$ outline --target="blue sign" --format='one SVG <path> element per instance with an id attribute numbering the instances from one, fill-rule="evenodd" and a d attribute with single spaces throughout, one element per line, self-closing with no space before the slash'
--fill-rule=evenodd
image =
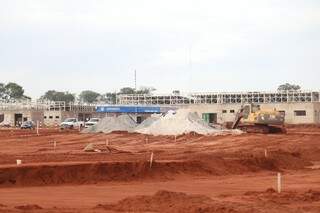
<path id="1" fill-rule="evenodd" d="M 159 113 L 161 112 L 160 107 L 151 107 L 133 106 L 97 106 L 96 111 L 96 112 L 113 113 Z"/>

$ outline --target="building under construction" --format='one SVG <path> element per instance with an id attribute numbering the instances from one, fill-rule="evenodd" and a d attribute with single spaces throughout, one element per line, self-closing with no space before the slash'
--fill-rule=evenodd
<path id="1" fill-rule="evenodd" d="M 320 91 L 287 91 L 283 92 L 253 92 L 219 93 L 192 93 L 183 95 L 181 94 L 155 95 L 138 95 L 134 94 L 128 95 L 121 95 L 116 98 L 119 105 L 144 105 L 167 106 L 165 105 L 175 106 L 179 108 L 188 108 L 199 113 L 203 119 L 210 123 L 219 123 L 230 122 L 234 120 L 236 112 L 240 109 L 242 105 L 249 104 L 255 104 L 260 105 L 261 109 L 269 109 L 275 108 L 285 114 L 285 122 L 289 124 L 303 124 L 320 123 Z"/>
<path id="2" fill-rule="evenodd" d="M 42 124 L 49 126 L 55 126 L 60 124 L 64 119 L 72 117 L 77 118 L 80 120 L 85 120 L 92 117 L 97 117 L 101 114 L 96 112 L 96 105 L 89 105 L 79 104 L 60 102 L 45 102 L 39 101 L 33 102 L 27 101 L 29 102 L 7 103 L 0 103 L 0 123 L 9 126 L 18 126 L 24 121 L 38 121 Z"/>
<path id="3" fill-rule="evenodd" d="M 115 105 L 105 104 L 80 104 L 60 102 L 42 102 L 0 103 L 0 123 L 12 126 L 16 126 L 25 120 L 38 121 L 45 125 L 50 126 L 58 125 L 62 121 L 67 118 L 73 117 L 83 121 L 93 117 L 103 117 L 107 115 L 115 116 L 125 113 L 132 114 L 136 119 L 138 123 L 153 113 L 164 113 L 169 110 L 181 108 L 187 108 L 198 113 L 203 119 L 209 123 L 221 123 L 234 121 L 236 114 L 241 107 L 246 104 L 255 104 L 260 105 L 261 109 L 270 109 L 275 108 L 285 114 L 285 122 L 289 124 L 316 124 L 320 123 L 320 91 L 289 91 L 287 92 L 245 92 L 239 93 L 201 93 L 179 94 L 179 93 L 160 95 L 142 95 L 138 94 L 122 95 L 117 95 L 117 101 Z"/>

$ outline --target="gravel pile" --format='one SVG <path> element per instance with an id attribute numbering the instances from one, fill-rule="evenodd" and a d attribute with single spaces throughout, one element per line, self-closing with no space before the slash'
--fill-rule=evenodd
<path id="1" fill-rule="evenodd" d="M 135 131 L 137 131 L 137 130 L 146 128 L 150 126 L 161 117 L 161 114 L 152 114 L 151 117 L 149 117 L 146 119 L 140 124 L 136 127 Z"/>
<path id="2" fill-rule="evenodd" d="M 157 135 L 178 135 L 185 134 L 193 132 L 204 135 L 214 134 L 219 135 L 217 134 L 234 133 L 239 133 L 239 131 L 226 130 L 218 129 L 213 128 L 206 123 L 206 122 L 202 120 L 196 112 L 192 112 L 186 109 L 182 109 L 175 111 L 170 111 L 165 115 L 155 120 L 153 118 L 152 121 L 147 121 L 148 125 L 138 126 L 135 131 L 136 132 L 144 134 Z"/>
<path id="3" fill-rule="evenodd" d="M 124 114 L 117 117 L 106 117 L 102 119 L 99 123 L 91 127 L 87 128 L 82 131 L 84 133 L 99 133 L 97 132 L 109 133 L 115 131 L 122 131 L 133 132 L 137 125 L 135 121 L 128 115 Z"/>

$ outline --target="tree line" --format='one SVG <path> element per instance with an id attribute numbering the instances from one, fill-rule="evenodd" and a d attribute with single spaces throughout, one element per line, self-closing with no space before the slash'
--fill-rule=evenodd
<path id="1" fill-rule="evenodd" d="M 73 102 L 90 103 L 105 102 L 103 103 L 115 104 L 117 95 L 124 94 L 150 94 L 156 90 L 152 87 L 142 87 L 136 90 L 136 89 L 129 87 L 121 88 L 119 92 L 107 92 L 102 94 L 91 90 L 86 90 L 82 91 L 79 95 L 71 93 L 67 91 L 63 91 L 49 90 L 43 94 L 40 98 L 40 100 L 45 101 L 63 101 L 68 103 Z M 0 83 L 0 100 L 5 102 L 27 100 L 31 100 L 31 98 L 25 95 L 25 92 L 22 86 L 21 86 L 16 83 L 11 82 L 7 84 Z"/>
<path id="2" fill-rule="evenodd" d="M 91 90 L 86 90 L 82 91 L 79 95 L 71 93 L 67 91 L 48 90 L 45 94 L 40 97 L 40 100 L 47 101 L 63 101 L 68 103 L 73 102 L 90 103 L 94 103 L 101 102 L 111 104 L 115 104 L 117 95 L 126 94 L 152 94 L 156 89 L 152 87 L 142 87 L 136 90 L 136 89 L 129 87 L 121 88 L 119 92 L 107 92 L 102 94 Z M 31 98 L 25 95 L 25 91 L 24 91 L 23 87 L 14 82 L 10 82 L 6 84 L 0 82 L 0 100 L 7 102 L 13 101 L 26 100 L 31 100 Z M 301 89 L 300 85 L 289 84 L 291 83 L 286 83 L 279 86 L 277 90 L 280 92 L 287 91 L 297 91 Z"/>
<path id="3" fill-rule="evenodd" d="M 136 90 L 134 88 L 128 87 L 123 87 L 125 88 L 121 88 L 119 92 L 108 92 L 103 94 L 90 90 L 85 90 L 81 92 L 78 96 L 76 94 L 72 94 L 68 92 L 63 92 L 52 90 L 47 91 L 44 95 L 40 97 L 40 100 L 49 101 L 60 101 L 71 102 L 92 103 L 102 102 L 104 103 L 115 104 L 117 95 L 124 94 L 151 94 L 151 93 L 156 90 L 152 87 L 141 87 L 140 89 Z"/>

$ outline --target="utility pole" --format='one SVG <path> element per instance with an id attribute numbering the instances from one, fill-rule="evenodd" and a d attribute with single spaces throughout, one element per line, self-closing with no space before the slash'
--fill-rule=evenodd
<path id="1" fill-rule="evenodd" d="M 134 80 L 135 92 L 137 89 L 137 79 L 136 76 L 137 78 L 136 74 L 136 70 L 134 70 Z"/>

